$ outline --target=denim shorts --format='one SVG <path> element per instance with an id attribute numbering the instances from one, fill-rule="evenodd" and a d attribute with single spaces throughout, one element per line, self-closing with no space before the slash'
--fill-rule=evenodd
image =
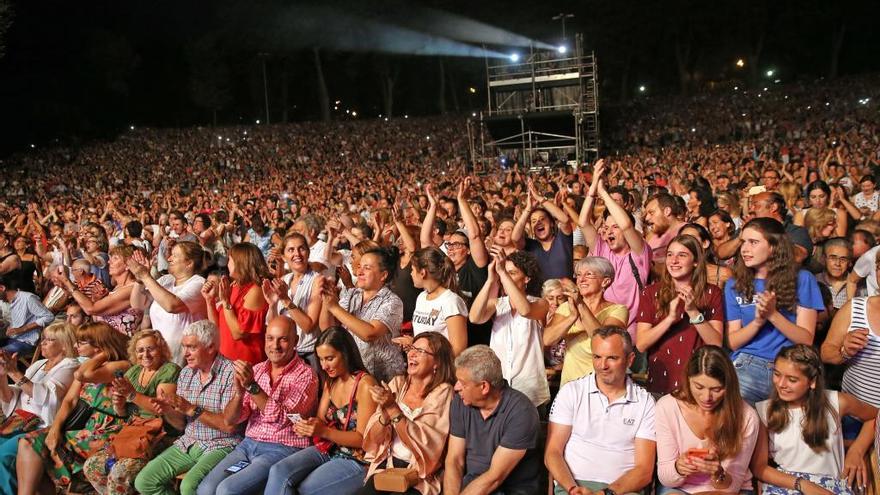
<path id="1" fill-rule="evenodd" d="M 768 399 L 772 386 L 772 361 L 756 356 L 743 353 L 739 353 L 733 362 L 739 382 L 741 394 L 744 400 L 753 406 L 758 402 Z"/>

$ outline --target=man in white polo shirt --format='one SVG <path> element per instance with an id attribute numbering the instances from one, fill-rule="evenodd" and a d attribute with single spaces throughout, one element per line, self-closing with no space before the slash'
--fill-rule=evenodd
<path id="1" fill-rule="evenodd" d="M 632 339 L 624 328 L 608 326 L 597 329 L 592 337 L 594 372 L 564 385 L 558 394 L 551 409 L 545 457 L 545 463 L 556 484 L 555 495 L 590 495 L 594 494 L 613 495 L 638 492 L 651 482 L 656 454 L 654 400 L 648 392 L 628 378 L 626 371 L 634 359 Z"/>

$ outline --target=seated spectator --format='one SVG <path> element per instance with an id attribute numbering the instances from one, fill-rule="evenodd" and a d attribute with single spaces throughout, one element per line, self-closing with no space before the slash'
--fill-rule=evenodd
<path id="1" fill-rule="evenodd" d="M 385 494 L 375 488 L 375 476 L 390 467 L 416 469 L 419 478 L 407 493 L 411 495 L 437 495 L 441 493 L 441 475 L 446 444 L 449 432 L 449 413 L 455 379 L 452 349 L 447 339 L 434 332 L 425 332 L 416 337 L 407 350 L 408 364 L 406 375 L 395 377 L 386 387 L 377 385 L 369 389 L 378 407 L 368 424 L 364 436 L 364 448 L 368 457 L 372 459 L 367 475 L 366 485 L 358 491 L 358 495 Z"/>
<path id="2" fill-rule="evenodd" d="M 366 371 L 353 337 L 342 327 L 331 327 L 324 331 L 317 342 L 316 350 L 323 370 L 323 389 L 316 417 L 302 418 L 293 426 L 295 434 L 314 439 L 315 445 L 304 449 L 278 462 L 271 467 L 264 493 L 292 495 L 296 493 L 300 495 L 332 494 L 351 495 L 363 486 L 368 464 L 362 446 L 367 424 L 377 408 L 370 389 L 378 383 Z"/>
<path id="3" fill-rule="evenodd" d="M 734 257 L 722 258 L 719 256 L 718 247 L 734 239 L 737 227 L 732 217 L 725 211 L 721 210 L 717 210 L 709 217 L 708 228 L 711 238 L 711 250 L 718 264 L 729 268 L 734 262 Z M 724 284 L 715 284 L 722 288 Z"/>
<path id="4" fill-rule="evenodd" d="M 265 340 L 266 361 L 253 366 L 245 361 L 235 361 L 235 394 L 224 410 L 225 420 L 231 424 L 246 423 L 245 438 L 234 450 L 215 466 L 199 485 L 197 493 L 205 495 L 220 494 L 225 495 L 263 493 L 270 469 L 274 464 L 311 445 L 310 437 L 299 435 L 292 428 L 294 421 L 291 416 L 309 417 L 314 413 L 318 398 L 318 379 L 310 365 L 297 355 L 297 335 L 295 322 L 284 316 L 277 316 L 268 323 Z M 229 468 L 241 462 L 247 466 L 231 474 Z"/>
<path id="5" fill-rule="evenodd" d="M 168 274 L 155 280 L 151 277 L 149 259 L 140 252 L 136 252 L 128 261 L 127 266 L 136 279 L 135 286 L 130 297 L 130 303 L 133 308 L 144 310 L 148 308 L 149 322 L 152 327 L 159 330 L 172 353 L 172 362 L 182 365 L 183 359 L 180 343 L 183 331 L 189 324 L 207 318 L 207 310 L 205 301 L 200 292 L 205 280 L 200 274 L 204 270 L 207 256 L 204 250 L 196 243 L 184 241 L 175 244 L 168 259 Z"/>
<path id="6" fill-rule="evenodd" d="M 23 373 L 17 371 L 17 360 L 6 354 L 0 357 L 0 402 L 4 419 L 0 424 L 5 432 L 0 438 L 0 493 L 16 493 L 15 467 L 19 440 L 26 433 L 49 426 L 55 420 L 56 414 L 74 377 L 74 373 L 79 365 L 75 349 L 76 336 L 72 327 L 65 323 L 55 323 L 45 329 L 40 344 L 42 359 L 35 362 Z"/>
<path id="7" fill-rule="evenodd" d="M 112 392 L 110 384 L 117 375 L 125 372 L 130 366 L 127 355 L 128 338 L 103 322 L 95 322 L 77 330 L 77 340 L 88 341 L 96 351 L 75 373 L 75 378 L 68 390 L 53 422 L 46 428 L 28 433 L 20 440 L 18 445 L 17 474 L 20 493 L 33 494 L 45 481 L 44 472 L 48 474 L 57 490 L 79 492 L 89 484 L 82 476 L 83 463 L 93 450 L 101 450 L 121 428 L 123 420 L 112 411 Z M 77 413 L 81 403 L 90 409 L 81 422 L 77 421 L 68 422 L 69 418 L 81 415 Z"/>
<path id="8" fill-rule="evenodd" d="M 44 306 L 36 295 L 19 289 L 18 282 L 7 276 L 0 275 L 0 301 L 9 304 L 9 326 L 5 329 L 2 351 L 10 354 L 32 355 L 40 338 L 40 331 L 54 321 L 54 315 Z"/>
<path id="9" fill-rule="evenodd" d="M 90 301 L 95 302 L 105 297 L 109 292 L 98 276 L 91 272 L 91 265 L 84 259 L 77 259 L 72 262 L 70 272 L 73 281 L 78 291 L 86 295 Z"/>
<path id="10" fill-rule="evenodd" d="M 607 259 L 595 256 L 588 256 L 580 261 L 576 268 L 577 292 L 567 293 L 567 302 L 559 307 L 544 330 L 543 339 L 544 346 L 553 346 L 564 338 L 566 342 L 566 351 L 560 383 L 560 387 L 570 381 L 587 375 L 593 371 L 593 361 L 590 340 L 594 331 L 602 326 L 627 326 L 628 314 L 626 306 L 609 302 L 604 297 L 604 292 L 611 284 L 615 276 L 614 269 Z"/>
<path id="11" fill-rule="evenodd" d="M 379 381 L 387 381 L 405 371 L 404 356 L 391 340 L 399 336 L 402 319 L 403 304 L 399 297 L 390 290 L 389 285 L 394 278 L 394 273 L 397 268 L 397 256 L 393 249 L 377 248 L 364 253 L 358 265 L 357 288 L 345 288 L 337 294 L 335 285 L 328 280 L 322 289 L 322 305 L 319 325 L 323 330 L 339 324 L 351 333 L 357 345 L 362 360 L 368 372 Z"/>
<path id="12" fill-rule="evenodd" d="M 459 354 L 468 346 L 467 316 L 468 310 L 464 300 L 456 291 L 457 279 L 454 264 L 438 247 L 428 247 L 416 251 L 411 260 L 414 287 L 423 289 L 418 297 L 412 319 L 413 335 L 416 336 L 423 332 L 431 331 L 438 332 L 449 340 L 455 355 Z M 400 337 L 394 341 L 405 346 L 413 341 L 408 337 Z"/>
<path id="13" fill-rule="evenodd" d="M 57 275 L 52 279 L 56 285 L 65 288 L 69 294 L 85 312 L 97 321 L 104 321 L 124 335 L 130 336 L 138 330 L 144 313 L 141 309 L 133 308 L 130 303 L 130 296 L 135 284 L 135 277 L 128 269 L 126 264 L 135 252 L 135 247 L 122 245 L 111 249 L 108 264 L 108 272 L 113 282 L 113 290 L 104 296 L 93 301 L 89 293 L 84 292 L 64 275 Z"/>
<path id="14" fill-rule="evenodd" d="M 502 374 L 512 388 L 525 394 L 536 407 L 545 409 L 550 397 L 543 357 L 542 328 L 548 312 L 548 303 L 537 295 L 541 284 L 540 269 L 533 254 L 515 250 L 508 258 L 499 251 L 489 265 L 489 278 L 475 300 L 470 312 L 471 320 L 480 324 L 493 318 L 490 346 L 502 363 Z"/>
<path id="15" fill-rule="evenodd" d="M 154 408 L 170 426 L 184 433 L 172 445 L 160 453 L 137 474 L 134 484 L 136 491 L 143 495 L 173 494 L 171 486 L 177 476 L 186 473 L 180 483 L 180 494 L 185 495 L 194 495 L 200 482 L 240 441 L 235 425 L 226 421 L 223 413 L 225 407 L 232 399 L 235 392 L 235 370 L 233 362 L 220 355 L 218 330 L 215 324 L 207 320 L 201 320 L 190 325 L 183 332 L 182 345 L 187 366 L 180 371 L 175 395 L 160 395 L 151 401 Z"/>
<path id="16" fill-rule="evenodd" d="M 799 265 L 809 257 L 813 251 L 813 246 L 809 234 L 805 228 L 795 225 L 790 221 L 784 197 L 777 192 L 763 192 L 752 196 L 749 200 L 749 210 L 753 219 L 760 218 L 768 218 L 773 219 L 783 224 L 785 234 L 793 246 L 793 259 Z M 740 242 L 745 242 L 741 235 Z"/>
<path id="17" fill-rule="evenodd" d="M 774 363 L 774 389 L 769 400 L 755 405 L 762 424 L 751 466 L 756 478 L 764 483 L 763 492 L 776 495 L 788 495 L 793 490 L 799 493 L 855 493 L 865 488 L 868 474 L 862 470 L 861 465 L 874 440 L 874 421 L 878 410 L 848 394 L 825 389 L 823 366 L 818 354 L 811 346 L 799 344 L 781 349 Z M 840 419 L 850 414 L 866 422 L 858 439 L 844 452 L 843 428 Z M 777 467 L 770 467 L 771 459 Z"/>
<path id="18" fill-rule="evenodd" d="M 92 321 L 89 316 L 85 314 L 81 307 L 75 303 L 67 304 L 64 315 L 64 320 L 69 324 L 73 326 L 74 330 L 78 329 L 83 325 Z"/>
<path id="19" fill-rule="evenodd" d="M 262 254 L 257 247 L 249 243 L 239 243 L 230 248 L 228 261 L 229 277 L 223 276 L 218 283 L 207 281 L 201 291 L 206 303 L 208 319 L 219 327 L 219 352 L 225 357 L 231 360 L 245 360 L 253 365 L 265 360 L 264 351 L 265 320 L 268 304 L 262 292 L 262 280 L 269 278 L 270 273 Z"/>
<path id="20" fill-rule="evenodd" d="M 705 253 L 693 236 L 682 234 L 673 239 L 668 246 L 665 266 L 659 281 L 647 287 L 640 300 L 636 343 L 640 352 L 647 353 L 648 373 L 647 390 L 657 395 L 668 394 L 679 387 L 688 358 L 697 349 L 707 344 L 721 347 L 723 331 L 723 301 L 721 289 L 707 282 L 705 266 Z"/>
<path id="21" fill-rule="evenodd" d="M 278 314 L 292 318 L 296 326 L 297 338 L 297 352 L 299 356 L 309 362 L 315 370 L 319 368 L 315 354 L 315 343 L 320 334 L 319 321 L 321 310 L 321 289 L 325 279 L 309 265 L 309 247 L 306 238 L 299 234 L 293 233 L 286 236 L 281 244 L 283 262 L 291 271 L 282 277 L 263 281 L 263 291 L 269 305 L 268 319 Z"/>
<path id="22" fill-rule="evenodd" d="M 734 270 L 735 276 L 727 282 L 724 289 L 725 312 L 730 347 L 735 350 L 731 355 L 735 365 L 743 398 L 752 405 L 768 397 L 772 387 L 770 366 L 780 348 L 795 343 L 813 344 L 818 312 L 825 309 L 814 275 L 805 270 L 799 270 L 799 264 L 794 261 L 793 247 L 782 224 L 771 218 L 753 218 L 743 228 L 741 238 L 743 242 Z"/>
<path id="23" fill-rule="evenodd" d="M 842 237 L 829 238 L 825 243 L 823 260 L 824 270 L 816 276 L 817 282 L 828 290 L 832 301 L 831 313 L 829 319 L 834 318 L 834 313 L 845 305 L 848 299 L 846 291 L 847 287 L 847 278 L 853 259 L 852 242 Z"/>
<path id="24" fill-rule="evenodd" d="M 128 346 L 128 359 L 133 365 L 126 371 L 124 376 L 115 378 L 112 383 L 112 393 L 113 413 L 129 421 L 139 419 L 149 419 L 157 417 L 158 412 L 152 402 L 157 396 L 173 396 L 176 392 L 176 386 L 181 368 L 171 360 L 171 351 L 158 330 L 140 330 L 130 340 Z M 149 458 L 120 458 L 108 442 L 102 450 L 94 449 L 82 467 L 85 476 L 98 493 L 104 495 L 134 495 L 134 479 L 147 463 Z M 166 429 L 170 435 L 165 437 L 160 444 L 154 447 L 161 450 L 168 447 L 175 431 L 166 425 Z"/>
<path id="25" fill-rule="evenodd" d="M 592 373 L 562 386 L 551 409 L 544 462 L 555 484 L 554 493 L 558 495 L 570 494 L 588 495 L 604 491 L 607 495 L 639 492 L 652 481 L 655 459 L 654 400 L 649 393 L 632 381 L 627 375 L 627 368 L 633 363 L 635 356 L 630 334 L 622 327 L 604 326 L 595 330 L 591 343 L 595 369 Z"/>
<path id="26" fill-rule="evenodd" d="M 539 489 L 538 480 L 540 465 L 536 450 L 539 421 L 537 410 L 525 395 L 509 387 L 503 377 L 500 360 L 488 346 L 478 345 L 465 350 L 455 361 L 456 391 L 450 410 L 450 434 L 443 481 L 444 494 L 477 494 L 498 492 L 512 495 L 536 493 Z"/>
<path id="27" fill-rule="evenodd" d="M 661 485 L 657 493 L 694 493 L 714 491 L 739 493 L 752 491 L 752 476 L 748 468 L 759 430 L 759 421 L 754 411 L 740 396 L 735 370 L 725 351 L 715 345 L 698 348 L 688 360 L 682 374 L 682 383 L 674 392 L 659 399 L 656 408 L 656 428 L 658 463 L 658 475 Z"/>

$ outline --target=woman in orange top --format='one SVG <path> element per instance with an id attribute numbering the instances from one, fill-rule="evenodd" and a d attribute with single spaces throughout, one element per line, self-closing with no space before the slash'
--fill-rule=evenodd
<path id="1" fill-rule="evenodd" d="M 222 277 L 219 282 L 209 281 L 203 285 L 202 294 L 206 301 L 208 319 L 218 325 L 220 332 L 220 354 L 231 360 L 245 360 L 253 365 L 265 360 L 264 347 L 265 319 L 268 305 L 261 288 L 261 281 L 270 277 L 269 269 L 259 249 L 251 243 L 237 243 L 230 248 L 228 262 L 229 276 Z"/>

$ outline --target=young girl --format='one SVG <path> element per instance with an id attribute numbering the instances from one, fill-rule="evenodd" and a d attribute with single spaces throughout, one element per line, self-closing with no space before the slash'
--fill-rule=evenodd
<path id="1" fill-rule="evenodd" d="M 734 368 L 725 351 L 716 346 L 705 346 L 696 350 L 687 362 L 682 385 L 671 394 L 661 398 L 656 405 L 656 425 L 658 457 L 658 476 L 662 486 L 657 491 L 658 495 L 674 493 L 729 492 L 752 491 L 752 483 L 749 465 L 759 430 L 759 421 L 755 411 L 742 400 Z"/>
<path id="2" fill-rule="evenodd" d="M 791 495 L 798 493 L 810 495 L 824 493 L 823 489 L 837 494 L 852 493 L 865 486 L 866 474 L 859 466 L 874 438 L 874 419 L 878 410 L 846 393 L 825 390 L 823 366 L 819 356 L 811 346 L 800 344 L 783 348 L 777 356 L 773 373 L 774 388 L 770 399 L 756 404 L 761 423 L 761 429 L 752 463 L 752 470 L 756 477 L 765 483 L 764 492 L 775 495 Z M 865 421 L 861 434 L 844 455 L 841 416 L 853 415 Z M 774 460 L 778 468 L 767 465 L 770 458 Z"/>
<path id="3" fill-rule="evenodd" d="M 414 335 L 429 331 L 435 331 L 447 337 L 457 357 L 467 346 L 467 319 L 468 311 L 464 300 L 455 292 L 457 276 L 453 262 L 438 247 L 428 247 L 415 252 L 412 258 L 412 275 L 414 286 L 423 290 L 417 299 L 412 321 Z M 412 341 L 406 337 L 401 337 L 400 342 L 407 346 Z"/>
<path id="4" fill-rule="evenodd" d="M 771 390 L 771 376 L 770 365 L 781 347 L 797 343 L 812 345 L 818 312 L 824 310 L 824 304 L 815 277 L 806 270 L 800 270 L 794 259 L 793 247 L 781 223 L 771 218 L 754 218 L 744 225 L 741 237 L 742 244 L 734 269 L 734 275 L 725 285 L 724 295 L 730 347 L 735 350 L 732 354 L 744 399 L 752 404 L 768 398 Z"/>
<path id="5" fill-rule="evenodd" d="M 648 378 L 647 389 L 652 393 L 665 394 L 679 387 L 687 359 L 696 349 L 706 344 L 720 346 L 722 342 L 723 318 L 721 289 L 707 282 L 704 253 L 697 239 L 690 235 L 680 235 L 671 241 L 667 249 L 665 268 L 659 281 L 646 288 L 641 297 L 637 321 L 636 344 L 639 351 L 648 353 Z"/>

